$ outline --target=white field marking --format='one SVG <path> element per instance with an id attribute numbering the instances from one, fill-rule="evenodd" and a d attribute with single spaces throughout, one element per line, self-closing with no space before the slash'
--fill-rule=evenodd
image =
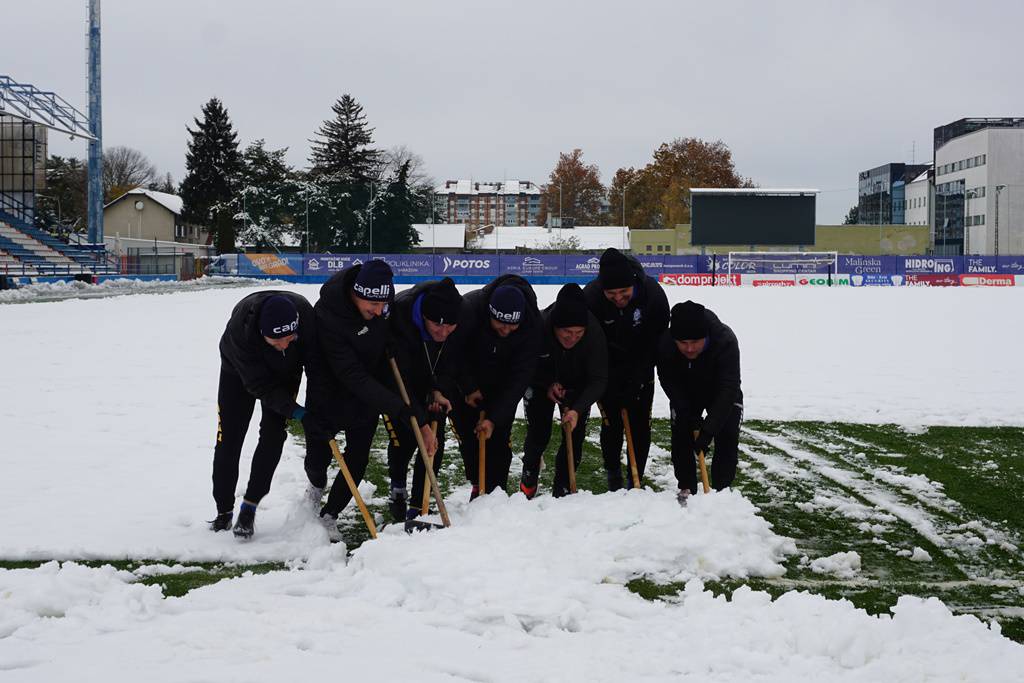
<path id="1" fill-rule="evenodd" d="M 945 553 L 949 544 L 946 538 L 938 532 L 932 516 L 920 510 L 901 503 L 869 481 L 854 472 L 837 468 L 829 460 L 798 447 L 786 438 L 772 436 L 746 427 L 742 430 L 749 435 L 779 450 L 794 459 L 812 465 L 821 475 L 845 488 L 854 492 L 877 507 L 899 518 Z"/>
<path id="2" fill-rule="evenodd" d="M 865 455 L 858 453 L 851 454 L 847 452 L 840 455 L 841 459 L 855 468 L 862 462 L 861 472 L 887 484 L 934 511 L 957 517 L 963 517 L 967 514 L 960 503 L 952 499 L 945 493 L 943 484 L 932 480 L 922 474 L 905 475 L 905 468 L 897 465 L 876 465 L 868 461 Z M 1016 535 L 975 520 L 968 525 L 961 524 L 954 527 L 962 533 L 950 533 L 950 539 L 952 545 L 966 551 L 973 551 L 987 544 L 1011 545 L 1015 550 L 1021 546 L 1021 539 Z M 786 438 L 806 442 L 808 438 L 800 433 L 786 430 Z M 967 530 L 973 531 L 977 536 L 964 532 Z M 875 448 L 868 443 L 867 448 Z"/>

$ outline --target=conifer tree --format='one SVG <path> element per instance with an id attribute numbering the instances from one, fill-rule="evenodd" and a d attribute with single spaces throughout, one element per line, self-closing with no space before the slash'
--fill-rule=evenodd
<path id="1" fill-rule="evenodd" d="M 186 157 L 186 175 L 181 186 L 181 195 L 184 203 L 183 216 L 186 222 L 208 227 L 215 235 L 217 251 L 221 253 L 236 252 L 235 235 L 235 224 L 232 213 L 227 207 L 237 186 L 241 165 L 237 136 L 226 110 L 218 98 L 211 98 L 202 108 L 202 120 L 195 118 L 195 129 L 186 127 L 190 135 Z"/>

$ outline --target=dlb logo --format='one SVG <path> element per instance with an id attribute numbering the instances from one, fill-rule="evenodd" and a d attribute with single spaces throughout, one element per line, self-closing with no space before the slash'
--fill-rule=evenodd
<path id="1" fill-rule="evenodd" d="M 490 269 L 490 259 L 455 259 L 445 256 L 443 259 L 443 272 L 456 269 Z"/>

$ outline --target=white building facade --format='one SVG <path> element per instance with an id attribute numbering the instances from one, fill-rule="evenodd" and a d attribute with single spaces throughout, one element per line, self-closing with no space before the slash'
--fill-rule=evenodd
<path id="1" fill-rule="evenodd" d="M 925 171 L 917 176 L 914 180 L 906 185 L 905 192 L 905 207 L 904 212 L 906 225 L 933 225 L 931 210 L 933 203 L 933 184 L 930 171 Z"/>
<path id="2" fill-rule="evenodd" d="M 1024 253 L 1024 118 L 1016 119 L 965 119 L 936 129 L 934 196 L 934 241 L 937 254 L 965 253 L 980 255 L 1004 255 Z"/>
<path id="3" fill-rule="evenodd" d="M 435 204 L 440 214 L 446 216 L 449 223 L 464 223 L 472 227 L 485 226 L 536 226 L 540 207 L 541 187 L 530 181 L 479 182 L 468 180 L 450 180 L 435 189 Z"/>

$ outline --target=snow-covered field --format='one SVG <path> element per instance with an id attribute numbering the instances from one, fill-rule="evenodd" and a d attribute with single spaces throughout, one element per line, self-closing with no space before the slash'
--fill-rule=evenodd
<path id="1" fill-rule="evenodd" d="M 740 590 L 730 602 L 702 590 L 700 579 L 780 575 L 782 559 L 796 551 L 790 540 L 777 536 L 738 492 L 699 497 L 683 512 L 667 493 L 636 492 L 555 500 L 492 496 L 469 507 L 464 489 L 451 500 L 452 530 L 410 537 L 390 529 L 346 558 L 344 546 L 332 545 L 299 500 L 305 482 L 299 446 L 288 443 L 271 492 L 257 516 L 257 536 L 250 544 L 204 530 L 211 512 L 210 469 L 216 424 L 217 340 L 240 290 L 210 290 L 0 307 L 2 473 L 0 492 L 0 560 L 153 558 L 186 564 L 201 560 L 288 561 L 296 570 L 224 581 L 173 599 L 136 582 L 136 574 L 67 563 L 28 570 L 0 570 L 0 680 L 283 680 L 326 673 L 369 680 L 804 680 L 1019 680 L 1024 650 L 971 617 L 955 617 L 939 602 L 903 598 L 891 617 L 872 617 L 845 602 L 792 592 L 773 602 L 766 594 Z M 715 310 L 740 337 L 747 416 L 762 418 L 936 424 L 1022 425 L 1021 290 L 952 288 L 804 289 L 668 288 L 672 302 L 693 298 Z M 678 600 L 650 603 L 627 591 L 622 583 L 641 574 L 660 580 L 692 581 Z M 542 306 L 554 299 L 557 287 L 538 287 Z M 288 286 L 314 300 L 317 286 Z M 182 571 L 181 567 L 150 567 L 140 574 Z M 655 413 L 668 414 L 663 397 Z M 251 429 L 245 455 L 256 442 Z"/>

